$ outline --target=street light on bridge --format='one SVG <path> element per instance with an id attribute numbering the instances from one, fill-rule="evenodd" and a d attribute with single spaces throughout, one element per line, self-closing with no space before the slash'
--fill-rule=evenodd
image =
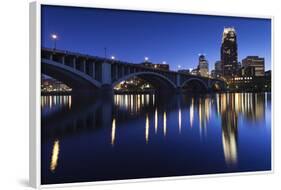
<path id="1" fill-rule="evenodd" d="M 150 59 L 147 57 L 144 58 L 146 62 Z"/>
<path id="2" fill-rule="evenodd" d="M 58 35 L 56 34 L 51 34 L 51 38 L 54 42 L 54 49 L 56 49 L 56 42 L 58 38 Z"/>
<path id="3" fill-rule="evenodd" d="M 114 60 L 115 60 L 115 56 L 111 56 L 111 59 Z"/>

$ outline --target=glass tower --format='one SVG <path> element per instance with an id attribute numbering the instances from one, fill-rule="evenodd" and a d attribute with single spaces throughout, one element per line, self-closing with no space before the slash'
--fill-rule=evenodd
<path id="1" fill-rule="evenodd" d="M 236 32 L 234 28 L 232 27 L 227 27 L 229 28 L 224 28 L 222 40 L 221 51 L 221 59 L 222 73 L 224 77 L 231 77 L 235 75 L 237 71 L 238 67 L 238 63 L 237 56 L 238 58 L 237 51 L 237 47 Z"/>

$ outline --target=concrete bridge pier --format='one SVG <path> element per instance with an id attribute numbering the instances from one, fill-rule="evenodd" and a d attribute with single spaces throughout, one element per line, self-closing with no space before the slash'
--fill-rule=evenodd
<path id="1" fill-rule="evenodd" d="M 98 91 L 100 92 L 97 92 L 101 95 L 111 95 L 115 92 L 114 91 L 111 85 L 107 84 L 104 85 L 103 84 L 99 90 Z"/>
<path id="2" fill-rule="evenodd" d="M 175 94 L 179 94 L 183 92 L 183 89 L 181 87 L 177 87 L 174 91 Z"/>

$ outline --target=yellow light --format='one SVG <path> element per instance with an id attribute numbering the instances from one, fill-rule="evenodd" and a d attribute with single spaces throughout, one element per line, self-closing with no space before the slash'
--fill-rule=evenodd
<path id="1" fill-rule="evenodd" d="M 237 162 L 237 149 L 235 135 L 233 131 L 230 131 L 229 134 L 225 134 L 227 133 L 223 131 L 222 134 L 222 141 L 223 149 L 225 160 L 228 165 L 235 165 Z"/>
<path id="2" fill-rule="evenodd" d="M 149 137 L 149 118 L 148 114 L 146 114 L 146 118 L 145 131 L 145 135 L 146 143 L 148 143 Z"/>
<path id="3" fill-rule="evenodd" d="M 111 145 L 114 145 L 115 141 L 115 136 L 116 126 L 116 122 L 115 118 L 113 118 L 112 123 L 111 139 Z"/>
<path id="4" fill-rule="evenodd" d="M 54 172 L 56 170 L 58 162 L 59 152 L 60 151 L 59 144 L 59 140 L 56 140 L 54 143 L 52 154 L 50 168 L 51 171 Z"/>
<path id="5" fill-rule="evenodd" d="M 72 97 L 70 96 L 68 96 L 68 105 L 69 109 L 71 109 L 72 101 Z"/>

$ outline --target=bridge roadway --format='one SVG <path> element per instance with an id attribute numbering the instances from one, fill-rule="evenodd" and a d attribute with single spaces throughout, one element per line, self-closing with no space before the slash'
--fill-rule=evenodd
<path id="1" fill-rule="evenodd" d="M 131 63 L 94 56 L 61 50 L 55 49 L 42 48 L 41 53 L 41 72 L 62 82 L 72 88 L 74 93 L 82 94 L 83 93 L 95 93 L 99 91 L 113 92 L 114 86 L 123 81 L 135 77 L 139 77 L 150 83 L 151 85 L 155 87 L 157 91 L 164 92 L 177 92 L 186 91 L 196 92 L 200 91 L 209 92 L 216 90 L 224 90 L 226 86 L 225 82 L 221 80 L 198 76 L 172 71 L 168 71 L 159 69 L 149 68 L 141 64 Z"/>

